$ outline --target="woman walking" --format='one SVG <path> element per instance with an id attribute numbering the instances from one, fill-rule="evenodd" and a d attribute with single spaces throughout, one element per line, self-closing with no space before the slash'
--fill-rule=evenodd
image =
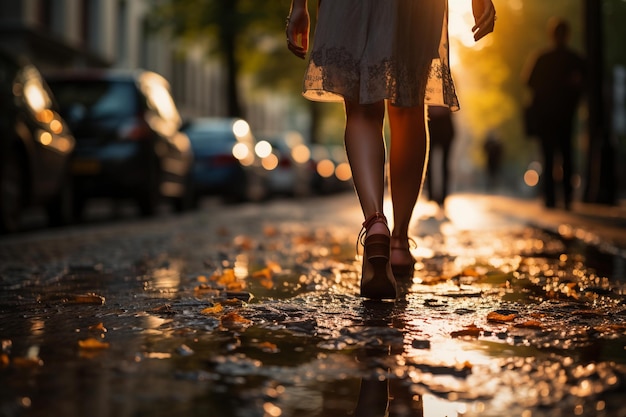
<path id="1" fill-rule="evenodd" d="M 319 0 L 317 19 L 313 43 L 304 80 L 303 95 L 310 100 L 344 102 L 346 121 L 344 136 L 346 152 L 352 171 L 355 188 L 365 219 L 362 232 L 363 262 L 360 295 L 372 299 L 393 299 L 397 296 L 396 280 L 412 274 L 415 261 L 409 250 L 409 222 L 421 189 L 428 152 L 428 139 L 425 121 L 425 106 L 429 104 L 442 105 L 456 111 L 459 106 L 448 64 L 447 0 Z M 297 56 L 304 59 L 308 51 L 310 20 L 306 0 L 292 0 L 287 26 L 288 48 Z M 473 29 L 475 41 L 493 31 L 496 11 L 491 0 L 472 0 L 476 24 Z M 383 208 L 386 151 L 383 135 L 385 108 L 389 118 L 391 137 L 389 153 L 389 184 L 393 210 L 393 232 L 389 230 Z"/>

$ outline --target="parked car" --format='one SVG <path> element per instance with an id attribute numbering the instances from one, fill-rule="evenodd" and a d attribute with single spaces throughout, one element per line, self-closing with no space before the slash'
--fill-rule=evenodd
<path id="1" fill-rule="evenodd" d="M 151 216 L 162 201 L 169 200 L 177 211 L 188 209 L 192 205 L 191 174 L 193 155 L 189 140 L 180 130 L 182 121 L 170 91 L 169 83 L 160 74 L 143 70 L 124 71 L 120 70 L 82 69 L 47 74 L 46 78 L 60 106 L 61 115 L 65 118 L 76 138 L 76 146 L 71 163 L 71 169 L 75 190 L 75 213 L 81 214 L 88 199 L 95 197 L 122 199 L 129 198 L 135 200 L 142 216 Z"/>
<path id="2" fill-rule="evenodd" d="M 344 147 L 339 145 L 314 145 L 312 148 L 312 156 L 315 166 L 315 174 L 313 178 L 313 189 L 316 193 L 325 194 L 348 190 L 353 188 L 352 173 L 346 155 Z"/>
<path id="3" fill-rule="evenodd" d="M 24 209 L 30 206 L 42 206 L 46 208 L 49 221 L 52 225 L 65 224 L 72 220 L 71 208 L 72 192 L 71 183 L 68 179 L 69 158 L 75 144 L 74 139 L 65 121 L 60 117 L 49 89 L 37 68 L 22 58 L 18 58 L 5 52 L 0 52 L 0 233 L 14 232 L 20 229 Z"/>
<path id="4" fill-rule="evenodd" d="M 300 133 L 296 131 L 287 131 L 279 134 L 269 135 L 261 135 L 257 148 L 260 148 L 257 153 L 261 152 L 262 165 L 267 172 L 267 185 L 269 193 L 273 194 L 295 196 L 305 196 L 310 194 L 312 190 L 312 183 L 315 173 L 315 165 L 311 157 L 311 150 Z"/>
<path id="5" fill-rule="evenodd" d="M 256 139 L 246 120 L 238 118 L 215 118 L 208 117 L 192 119 L 186 122 L 183 130 L 190 139 L 195 158 L 195 162 L 193 170 L 193 181 L 196 198 L 208 195 L 218 195 L 230 202 L 239 202 L 253 200 L 259 200 L 265 197 L 266 192 L 265 183 L 265 173 L 261 166 L 260 158 L 255 153 Z"/>

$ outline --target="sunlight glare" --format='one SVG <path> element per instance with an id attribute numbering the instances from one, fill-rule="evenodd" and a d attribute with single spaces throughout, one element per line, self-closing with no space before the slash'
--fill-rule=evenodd
<path id="1" fill-rule="evenodd" d="M 464 0 L 449 0 L 449 35 L 450 37 L 459 41 L 466 47 L 473 47 L 475 43 L 471 29 L 474 24 L 473 14 L 472 13 L 471 2 Z"/>

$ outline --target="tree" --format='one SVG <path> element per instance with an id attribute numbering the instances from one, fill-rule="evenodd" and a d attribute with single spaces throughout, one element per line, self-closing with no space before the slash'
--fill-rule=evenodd
<path id="1" fill-rule="evenodd" d="M 284 29 L 284 20 L 277 16 L 285 16 L 289 6 L 283 0 L 273 0 L 262 2 L 261 8 L 256 0 L 152 0 L 152 11 L 149 17 L 149 23 L 152 30 L 159 31 L 167 31 L 184 44 L 204 47 L 209 55 L 224 62 L 226 77 L 226 98 L 228 116 L 243 117 L 243 109 L 240 99 L 239 83 L 242 70 L 247 67 L 246 62 L 256 62 L 268 53 L 258 46 L 266 41 L 266 36 L 275 37 Z"/>

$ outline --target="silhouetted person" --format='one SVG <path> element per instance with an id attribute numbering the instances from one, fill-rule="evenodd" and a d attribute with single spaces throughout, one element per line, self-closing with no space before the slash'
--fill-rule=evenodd
<path id="1" fill-rule="evenodd" d="M 503 146 L 501 141 L 494 131 L 490 131 L 487 135 L 483 147 L 486 157 L 487 179 L 487 188 L 490 190 L 494 190 L 499 181 L 498 181 L 500 173 L 503 153 Z"/>
<path id="2" fill-rule="evenodd" d="M 428 125 L 430 140 L 430 150 L 431 154 L 435 149 L 441 149 L 441 167 L 434 166 L 434 158 L 429 158 L 428 165 L 428 171 L 426 177 L 426 185 L 430 199 L 443 206 L 444 202 L 448 195 L 450 182 L 450 171 L 449 167 L 450 153 L 455 134 L 455 130 L 451 112 L 448 107 L 438 106 L 428 106 Z M 433 188 L 433 174 L 440 175 L 441 181 L 441 188 L 437 189 Z"/>
<path id="3" fill-rule="evenodd" d="M 550 30 L 553 41 L 553 46 L 539 54 L 531 68 L 526 81 L 533 94 L 531 107 L 536 126 L 536 134 L 539 139 L 543 156 L 543 171 L 541 183 L 545 206 L 555 208 L 557 200 L 556 193 L 560 185 L 565 208 L 569 209 L 572 200 L 573 188 L 572 184 L 573 168 L 572 145 L 574 117 L 579 104 L 583 89 L 585 70 L 584 59 L 568 46 L 570 31 L 569 25 L 565 20 L 556 19 L 551 21 Z M 561 156 L 561 170 L 555 170 L 557 157 Z"/>

